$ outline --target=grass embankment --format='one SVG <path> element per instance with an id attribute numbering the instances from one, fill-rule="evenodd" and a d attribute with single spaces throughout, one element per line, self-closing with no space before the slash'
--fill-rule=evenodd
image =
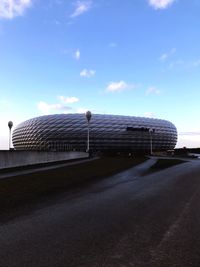
<path id="1" fill-rule="evenodd" d="M 144 161 L 146 158 L 142 158 L 114 157 L 104 157 L 93 161 L 82 163 L 77 164 L 77 165 L 62 167 L 54 170 L 38 171 L 35 173 L 17 176 L 0 180 L 0 212 L 2 212 L 18 207 L 18 206 L 38 201 L 40 197 L 45 196 L 51 195 L 57 192 L 61 192 L 75 185 L 80 185 L 87 181 L 91 181 L 112 175 L 138 164 Z"/>
<path id="2" fill-rule="evenodd" d="M 179 164 L 186 162 L 186 161 L 178 159 L 158 159 L 155 164 L 150 167 L 149 172 L 153 172 L 165 169 L 173 166 Z"/>

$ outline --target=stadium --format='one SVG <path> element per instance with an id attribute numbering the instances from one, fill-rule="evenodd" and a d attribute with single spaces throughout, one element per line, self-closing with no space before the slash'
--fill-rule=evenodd
<path id="1" fill-rule="evenodd" d="M 89 122 L 84 114 L 56 114 L 52 115 L 47 115 L 33 118 L 21 123 L 14 129 L 12 137 L 13 145 L 16 150 L 30 150 L 53 151 L 86 151 L 88 138 L 88 128 L 89 130 L 89 142 L 91 151 L 149 151 L 149 149 L 153 149 L 155 151 L 164 151 L 173 149 L 175 147 L 177 140 L 177 129 L 172 123 L 166 120 L 165 120 L 132 116 L 112 115 L 92 114 L 91 120 Z"/>

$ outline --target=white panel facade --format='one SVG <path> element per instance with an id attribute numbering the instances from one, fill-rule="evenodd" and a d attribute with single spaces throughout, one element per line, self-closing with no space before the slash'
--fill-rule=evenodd
<path id="1" fill-rule="evenodd" d="M 90 123 L 90 149 L 98 151 L 99 150 L 148 150 L 150 146 L 150 136 L 149 129 L 153 129 L 152 140 L 153 150 L 165 150 L 172 149 L 175 147 L 177 140 L 177 131 L 175 126 L 171 122 L 164 120 L 130 116 L 93 114 Z M 51 115 L 37 117 L 26 121 L 18 125 L 13 132 L 12 138 L 15 149 L 20 150 L 35 150 L 58 151 L 72 150 L 85 151 L 87 143 L 87 122 L 85 114 L 57 114 Z"/>

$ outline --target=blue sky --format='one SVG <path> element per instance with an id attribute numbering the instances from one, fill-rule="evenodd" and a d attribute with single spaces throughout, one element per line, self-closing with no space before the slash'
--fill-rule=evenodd
<path id="1" fill-rule="evenodd" d="M 97 0 L 0 0 L 0 149 L 8 148 L 8 121 L 12 120 L 15 126 L 26 119 L 45 114 L 84 112 L 89 109 L 94 113 L 116 114 L 155 117 L 169 120 L 175 124 L 179 133 L 177 147 L 200 147 L 199 101 L 200 93 L 200 0 L 194 0 Z"/>

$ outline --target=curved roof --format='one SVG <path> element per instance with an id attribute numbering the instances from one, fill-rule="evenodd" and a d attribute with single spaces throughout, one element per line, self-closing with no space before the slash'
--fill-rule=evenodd
<path id="1" fill-rule="evenodd" d="M 149 145 L 149 128 L 153 129 L 154 141 L 154 146 L 160 146 L 160 148 L 172 149 L 176 145 L 177 137 L 177 131 L 175 126 L 170 122 L 165 120 L 132 116 L 112 115 L 92 114 L 92 117 L 90 121 L 90 134 L 91 144 L 98 149 L 101 147 L 113 148 L 114 146 L 119 147 L 140 147 L 144 147 Z M 87 120 L 84 114 L 55 114 L 53 115 L 49 115 L 37 117 L 26 121 L 18 125 L 13 132 L 13 144 L 16 149 L 48 149 L 51 145 L 50 143 L 54 142 L 66 143 L 80 149 L 85 146 L 87 134 Z"/>

